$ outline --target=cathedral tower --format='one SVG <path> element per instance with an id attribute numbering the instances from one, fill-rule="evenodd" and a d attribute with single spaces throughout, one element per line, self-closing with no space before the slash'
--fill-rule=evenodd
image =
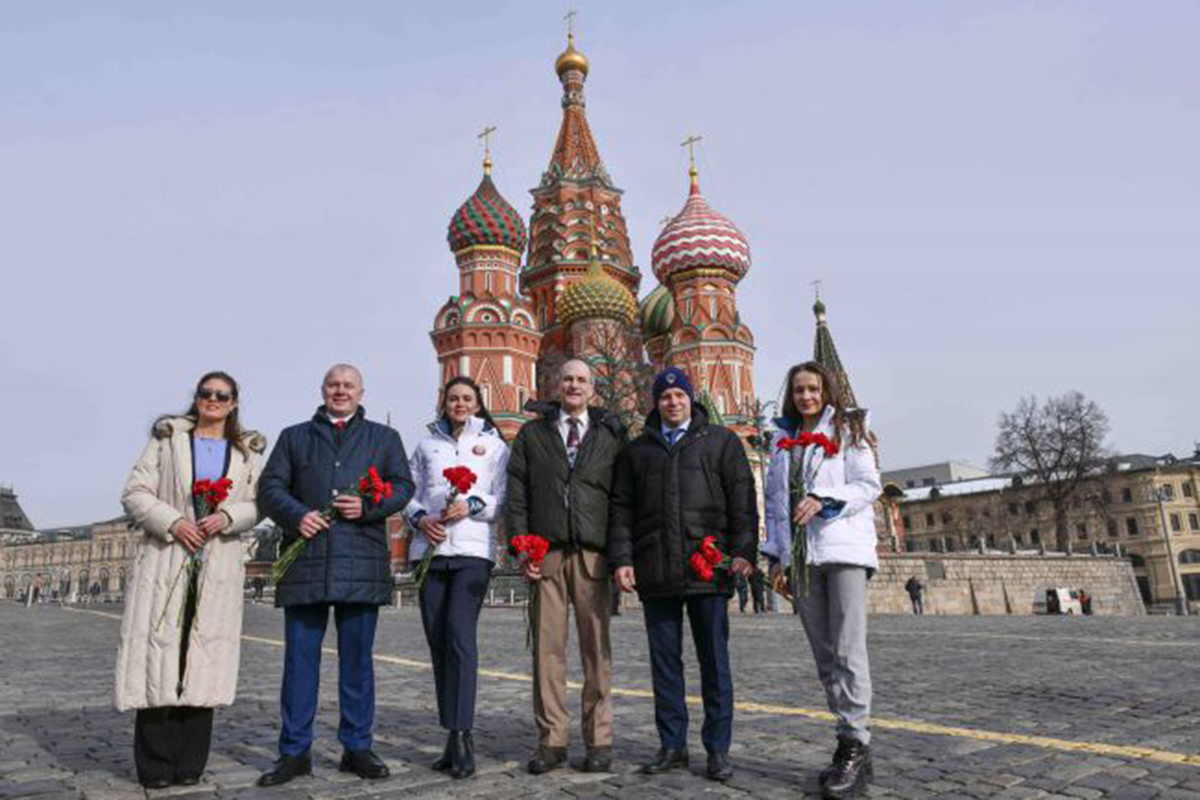
<path id="1" fill-rule="evenodd" d="M 663 338 L 667 339 L 663 356 L 666 365 L 680 367 L 689 374 L 698 392 L 708 399 L 727 425 L 744 434 L 755 398 L 753 379 L 754 343 L 752 332 L 741 320 L 736 307 L 736 288 L 751 266 L 750 248 L 746 239 L 733 223 L 708 205 L 701 193 L 694 160 L 690 167 L 690 193 L 682 211 L 666 224 L 652 250 L 652 270 L 669 295 L 652 292 L 642 307 L 643 330 L 649 341 L 652 359 Z"/>
<path id="2" fill-rule="evenodd" d="M 827 369 L 834 377 L 841 388 L 845 407 L 849 409 L 858 408 L 858 403 L 850 383 L 848 374 L 839 356 L 827 323 L 825 305 L 818 295 L 813 310 L 816 320 L 816 327 L 813 360 Z"/>
<path id="3" fill-rule="evenodd" d="M 459 271 L 459 294 L 451 297 L 437 313 L 431 337 L 438 355 L 442 385 L 457 375 L 468 375 L 480 385 L 485 402 L 503 433 L 510 441 L 526 419 L 522 412 L 525 402 L 535 396 L 537 357 L 540 339 L 532 305 L 520 295 L 518 278 L 521 259 L 527 240 L 525 226 L 519 214 L 503 199 L 492 181 L 490 152 L 485 149 L 484 176 L 475 192 L 455 213 L 450 221 L 447 239 Z"/>
<path id="4" fill-rule="evenodd" d="M 614 185 L 598 153 L 585 113 L 584 85 L 589 71 L 588 59 L 575 48 L 573 34 L 569 34 L 567 47 L 554 64 L 562 87 L 562 122 L 551 159 L 538 187 L 532 190 L 533 200 L 527 262 L 521 274 L 521 288 L 530 299 L 537 328 L 542 335 L 539 365 L 553 364 L 573 355 L 574 342 L 570 327 L 560 317 L 559 297 L 570 285 L 585 278 L 594 259 L 597 268 L 636 297 L 641 274 L 633 262 L 628 234 L 620 205 L 622 191 Z M 539 397 L 553 395 L 551 370 L 539 368 Z M 595 258 L 590 254 L 594 244 Z"/>

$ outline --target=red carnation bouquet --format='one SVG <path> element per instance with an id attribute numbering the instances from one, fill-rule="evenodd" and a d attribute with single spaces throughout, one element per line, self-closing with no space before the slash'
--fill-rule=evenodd
<path id="1" fill-rule="evenodd" d="M 803 593 L 807 597 L 808 577 L 806 526 L 797 524 L 793 518 L 791 522 L 792 537 L 790 573 L 790 586 L 776 588 L 791 599 L 791 589 L 800 585 L 801 575 L 803 571 Z M 777 442 L 778 450 L 787 451 L 797 447 L 806 448 L 810 446 L 819 446 L 827 458 L 836 455 L 839 451 L 838 445 L 824 434 L 800 431 L 796 437 L 783 437 Z M 790 486 L 790 505 L 793 512 L 806 495 L 808 490 L 813 484 L 819 463 L 813 458 L 803 477 L 803 481 Z"/>
<path id="2" fill-rule="evenodd" d="M 832 457 L 840 451 L 837 443 L 831 440 L 823 433 L 801 432 L 795 437 L 782 437 L 777 443 L 777 448 L 781 450 L 789 450 L 795 447 L 806 447 L 812 445 L 820 446 L 824 450 L 826 457 Z"/>
<path id="3" fill-rule="evenodd" d="M 510 545 L 518 554 L 527 556 L 529 563 L 540 568 L 550 548 L 550 542 L 543 537 L 533 534 L 517 535 L 511 539 Z M 527 626 L 527 648 L 531 649 L 534 638 L 534 621 L 538 615 L 538 607 L 539 595 L 537 582 L 533 582 L 530 587 L 529 606 L 526 622 Z"/>
<path id="4" fill-rule="evenodd" d="M 221 503 L 227 499 L 234 482 L 228 478 L 223 477 L 216 480 L 202 479 L 194 481 L 192 491 L 193 504 L 197 520 L 217 512 Z M 160 616 L 155 626 L 156 630 L 161 626 L 174 593 L 183 575 L 188 574 L 190 587 L 192 580 L 196 579 L 195 602 L 198 611 L 200 595 L 200 584 L 198 579 L 207 557 L 202 545 L 195 552 L 190 553 L 174 577 Z M 187 604 L 186 600 L 181 604 L 178 614 L 177 625 L 182 624 L 183 614 Z"/>
<path id="5" fill-rule="evenodd" d="M 732 558 L 722 552 L 716 545 L 715 536 L 709 535 L 704 538 L 699 548 L 689 556 L 689 565 L 694 575 L 705 582 L 714 580 L 716 569 L 730 570 L 732 564 Z"/>
<path id="6" fill-rule="evenodd" d="M 378 504 L 393 493 L 392 483 L 383 481 L 375 466 L 370 466 L 366 475 L 358 481 L 357 487 L 337 492 L 337 495 L 354 493 L 361 497 L 369 499 Z M 310 540 L 299 536 L 292 544 L 288 546 L 274 563 L 271 570 L 271 579 L 273 583 L 278 584 L 307 546 Z M 332 521 L 337 515 L 337 510 L 331 503 L 321 510 L 321 515 L 327 520 Z"/>
<path id="7" fill-rule="evenodd" d="M 463 466 L 456 466 L 443 469 L 443 477 L 448 481 L 450 488 L 446 496 L 444 508 L 449 508 L 461 495 L 465 495 L 473 487 L 477 480 L 477 476 L 470 468 Z M 430 564 L 437 548 L 430 541 L 414 573 L 414 580 L 418 591 L 422 588 L 426 578 Z"/>

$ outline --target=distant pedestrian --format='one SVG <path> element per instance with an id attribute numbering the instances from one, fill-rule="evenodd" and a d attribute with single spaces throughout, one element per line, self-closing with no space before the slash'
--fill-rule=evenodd
<path id="1" fill-rule="evenodd" d="M 403 510 L 413 493 L 413 484 L 401 437 L 393 428 L 367 419 L 361 403 L 365 386 L 359 369 L 340 363 L 327 371 L 320 387 L 324 402 L 309 420 L 283 429 L 263 471 L 259 497 L 261 509 L 282 529 L 281 552 L 302 537 L 308 543 L 275 588 L 275 606 L 284 608 L 284 668 L 281 691 L 281 724 L 278 761 L 257 781 L 260 786 L 277 786 L 312 771 L 311 747 L 317 706 L 323 643 L 331 609 L 337 626 L 339 709 L 338 739 L 344 748 L 338 769 L 365 779 L 382 779 L 391 774 L 387 764 L 372 751 L 375 702 L 373 651 L 379 606 L 392 603 L 394 587 L 388 545 L 387 518 Z M 393 489 L 391 496 L 377 498 L 358 495 L 358 484 L 372 466 Z"/>
<path id="2" fill-rule="evenodd" d="M 915 575 L 909 578 L 905 585 L 905 589 L 909 595 L 914 615 L 923 615 L 923 609 L 922 592 L 924 587 Z"/>
<path id="3" fill-rule="evenodd" d="M 1082 613 L 1085 615 L 1092 615 L 1092 596 L 1084 589 L 1079 589 L 1079 599 Z"/>
<path id="4" fill-rule="evenodd" d="M 448 738 L 442 755 L 432 767 L 458 780 L 475 774 L 473 734 L 478 666 L 477 623 L 488 589 L 496 551 L 497 524 L 502 517 L 507 476 L 508 448 L 485 405 L 479 388 L 470 377 L 457 376 L 443 387 L 441 412 L 415 449 L 409 465 L 417 491 L 404 514 L 416 532 L 408 557 L 414 562 L 422 560 L 430 547 L 435 548 L 419 596 L 422 621 L 432 660 L 439 721 Z M 475 476 L 475 483 L 465 495 L 451 498 L 446 469 L 466 466 Z"/>
<path id="5" fill-rule="evenodd" d="M 134 753 L 138 781 L 147 788 L 197 784 L 205 768 L 210 747 L 214 707 L 232 704 L 238 680 L 244 589 L 243 547 L 237 535 L 257 523 L 256 490 L 265 438 L 240 426 L 238 384 L 227 373 L 211 372 L 199 380 L 191 407 L 184 415 L 160 417 L 153 426 L 150 439 L 124 487 L 121 501 L 139 533 L 122 623 L 116 670 L 115 706 L 119 710 L 136 709 Z M 194 495 L 195 481 L 225 479 L 232 483 L 217 511 Z M 90 587 L 93 598 L 100 592 L 98 583 Z"/>
<path id="6" fill-rule="evenodd" d="M 682 649 L 682 622 L 686 609 L 700 670 L 704 713 L 701 739 L 707 752 L 706 777 L 718 781 L 730 781 L 734 773 L 728 755 L 732 738 L 734 695 L 728 647 L 729 628 L 728 605 L 737 576 L 749 575 L 757 558 L 758 520 L 754 481 L 744 447 L 732 430 L 710 422 L 706 410 L 694 401 L 694 390 L 685 372 L 671 367 L 657 375 L 652 389 L 656 407 L 646 419 L 643 433 L 623 449 L 614 472 L 609 553 L 622 591 L 637 591 L 642 602 L 649 643 L 656 725 L 661 746 L 654 760 L 642 767 L 643 774 L 654 775 L 688 766 L 688 717 Z M 728 557 L 727 567 L 706 575 L 690 564 L 708 538 Z"/>
<path id="7" fill-rule="evenodd" d="M 841 391 L 829 370 L 813 361 L 792 367 L 787 374 L 783 416 L 775 421 L 785 435 L 770 460 L 765 501 L 768 539 L 764 550 L 772 560 L 773 584 L 786 591 L 790 571 L 802 620 L 831 711 L 837 719 L 838 744 L 830 766 L 819 775 L 825 797 L 841 798 L 863 791 L 874 773 L 870 753 L 871 682 L 867 649 L 867 583 L 877 566 L 873 504 L 883 490 L 864 411 L 845 408 Z"/>
<path id="8" fill-rule="evenodd" d="M 750 580 L 750 587 L 753 606 L 753 613 L 758 614 L 763 613 L 766 609 L 766 577 L 764 573 L 761 569 L 756 568 Z"/>

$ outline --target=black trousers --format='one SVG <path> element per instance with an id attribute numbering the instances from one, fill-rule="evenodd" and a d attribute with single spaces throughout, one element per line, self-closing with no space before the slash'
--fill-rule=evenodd
<path id="1" fill-rule="evenodd" d="M 155 780 L 177 781 L 186 778 L 199 777 L 204 771 L 210 750 L 213 716 L 213 708 L 177 706 L 141 709 L 136 712 L 134 754 L 139 782 L 143 783 Z"/>
<path id="2" fill-rule="evenodd" d="M 447 731 L 464 731 L 473 729 L 478 668 L 477 623 L 489 584 L 492 565 L 487 559 L 463 556 L 433 558 L 420 595 L 421 615 L 433 665 L 440 724 Z"/>
<path id="3" fill-rule="evenodd" d="M 213 709 L 183 706 L 168 706 L 137 710 L 135 725 L 134 755 L 139 782 L 165 780 L 173 782 L 186 778 L 198 778 L 204 771 L 210 750 L 213 716 Z M 188 642 L 195 617 L 198 598 L 195 573 L 188 578 L 182 623 L 180 657 L 180 692 L 187 661 Z"/>

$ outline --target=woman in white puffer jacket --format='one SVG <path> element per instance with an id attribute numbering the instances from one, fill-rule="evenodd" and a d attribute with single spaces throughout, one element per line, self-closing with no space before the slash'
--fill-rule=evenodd
<path id="1" fill-rule="evenodd" d="M 442 391 L 442 413 L 416 447 L 409 464 L 417 492 L 404 513 L 415 532 L 409 557 L 418 562 L 432 545 L 435 550 L 420 592 L 421 614 L 433 664 L 440 722 L 449 735 L 443 755 L 433 768 L 461 779 L 474 773 L 473 723 L 478 665 L 477 623 L 489 582 L 497 547 L 496 526 L 502 518 L 509 450 L 483 403 L 479 387 L 469 378 L 461 375 L 449 381 Z M 476 477 L 470 489 L 448 503 L 451 487 L 443 471 L 453 467 L 468 467 Z"/>
<path id="2" fill-rule="evenodd" d="M 867 582 L 878 566 L 873 506 L 882 489 L 874 448 L 874 436 L 868 431 L 865 412 L 845 409 L 836 379 L 821 364 L 807 362 L 789 369 L 782 417 L 776 421 L 782 435 L 769 463 L 765 500 L 767 537 L 763 550 L 771 562 L 772 580 L 778 589 L 796 592 L 801 616 L 827 698 L 828 709 L 837 717 L 838 743 L 831 766 L 821 773 L 820 782 L 826 797 L 849 797 L 864 789 L 874 774 L 869 750 L 871 685 L 866 645 Z"/>

